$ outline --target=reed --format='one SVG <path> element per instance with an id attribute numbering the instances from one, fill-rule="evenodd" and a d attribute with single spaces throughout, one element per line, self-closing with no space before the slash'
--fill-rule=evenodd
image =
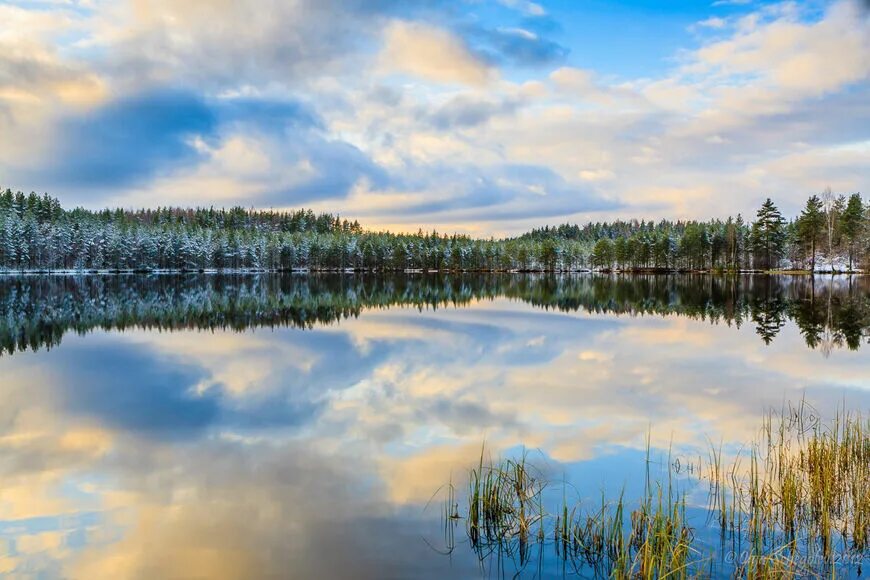
<path id="1" fill-rule="evenodd" d="M 781 560 L 793 567 L 812 569 L 826 568 L 838 557 L 867 555 L 870 520 L 870 421 L 860 413 L 840 410 L 830 422 L 822 424 L 802 400 L 797 407 L 767 415 L 758 438 L 751 446 L 748 469 L 739 469 L 739 457 L 732 463 L 730 482 L 726 479 L 720 451 L 711 447 L 710 470 L 711 488 L 718 498 L 710 504 L 716 506 L 715 518 L 723 534 L 739 539 L 744 531 L 749 546 L 752 565 L 743 567 L 751 577 L 763 570 L 777 570 L 772 560 Z M 733 500 L 730 510 L 725 504 L 726 487 Z"/>
<path id="2" fill-rule="evenodd" d="M 722 446 L 709 443 L 709 466 L 697 469 L 699 480 L 708 479 L 708 526 L 719 529 L 723 551 L 729 539 L 732 548 L 745 548 L 745 557 L 729 568 L 731 576 L 743 578 L 828 577 L 836 575 L 838 558 L 856 562 L 870 557 L 870 418 L 841 409 L 831 421 L 823 424 L 803 400 L 798 406 L 765 415 L 758 437 L 726 461 Z M 666 481 L 654 481 L 649 472 L 650 440 L 648 435 L 646 481 L 641 499 L 628 503 L 623 491 L 611 502 L 603 492 L 599 503 L 588 506 L 570 502 L 564 486 L 561 505 L 551 512 L 544 508 L 544 492 L 549 484 L 538 469 L 528 463 L 526 452 L 517 459 L 491 459 L 483 447 L 477 466 L 469 470 L 468 505 L 464 515 L 469 541 L 482 558 L 493 551 L 518 555 L 522 566 L 529 560 L 530 544 L 554 544 L 556 557 L 582 574 L 600 577 L 654 579 L 713 575 L 714 553 L 703 557 L 687 517 L 687 500 L 674 481 L 670 467 Z M 455 522 L 461 519 L 451 482 L 444 511 L 445 518 Z"/>
<path id="3" fill-rule="evenodd" d="M 528 549 L 530 541 L 542 539 L 544 532 L 543 528 L 542 495 L 546 484 L 536 471 L 528 466 L 525 452 L 518 460 L 506 459 L 496 462 L 486 458 L 485 446 L 481 451 L 478 466 L 470 470 L 467 515 L 467 533 L 472 546 L 481 553 L 495 546 L 505 546 L 514 539 L 521 562 L 525 562 L 529 555 Z M 536 536 L 533 529 L 537 524 L 539 528 Z"/>
<path id="4" fill-rule="evenodd" d="M 639 578 L 687 577 L 693 562 L 690 557 L 692 533 L 687 523 L 685 498 L 669 482 L 666 486 L 649 484 L 644 497 L 636 509 L 629 511 L 623 494 L 614 502 L 609 502 L 603 493 L 599 506 L 585 511 L 580 504 L 569 505 L 566 492 L 560 507 L 552 513 L 543 509 L 543 493 L 547 484 L 538 471 L 528 465 L 526 453 L 518 459 L 491 460 L 482 448 L 478 465 L 469 471 L 469 487 L 466 525 L 470 544 L 483 557 L 494 551 L 518 555 L 520 566 L 528 561 L 530 541 L 542 544 L 551 536 L 557 557 L 578 570 L 592 570 L 596 575 Z M 456 517 L 451 510 L 445 510 L 445 517 Z"/>

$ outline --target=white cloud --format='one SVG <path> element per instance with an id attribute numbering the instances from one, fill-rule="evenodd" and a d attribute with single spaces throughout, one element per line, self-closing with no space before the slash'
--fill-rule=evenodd
<path id="1" fill-rule="evenodd" d="M 751 74 L 756 86 L 768 86 L 790 92 L 785 98 L 817 96 L 867 78 L 870 73 L 870 19 L 863 17 L 858 6 L 850 2 L 841 2 L 832 6 L 822 20 L 808 23 L 800 21 L 797 15 L 787 11 L 772 21 L 762 22 L 756 20 L 731 38 L 710 44 L 697 51 L 695 61 L 688 67 L 691 72 L 730 76 Z"/>
<path id="2" fill-rule="evenodd" d="M 467 48 L 458 37 L 445 30 L 420 23 L 401 21 L 394 21 L 384 30 L 384 47 L 380 57 L 381 66 L 387 71 L 405 73 L 427 80 L 439 83 L 455 83 L 471 85 L 482 85 L 493 77 L 493 71 Z"/>
<path id="3" fill-rule="evenodd" d="M 521 11 L 521 12 L 530 16 L 543 16 L 547 14 L 546 10 L 538 3 L 526 0 L 499 0 L 501 4 L 513 9 Z"/>
<path id="4" fill-rule="evenodd" d="M 717 17 L 711 17 L 697 23 L 696 26 L 700 28 L 721 29 L 725 28 L 727 25 L 727 20 L 723 18 Z"/>

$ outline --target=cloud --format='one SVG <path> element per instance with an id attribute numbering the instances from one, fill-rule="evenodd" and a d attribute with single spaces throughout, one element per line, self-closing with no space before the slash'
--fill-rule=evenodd
<path id="1" fill-rule="evenodd" d="M 562 62 L 569 55 L 570 50 L 557 42 L 550 40 L 524 28 L 504 28 L 486 29 L 481 28 L 473 30 L 472 35 L 483 43 L 484 50 L 492 55 L 492 59 L 497 62 L 502 61 L 509 64 L 533 67 Z"/>
<path id="2" fill-rule="evenodd" d="M 71 115 L 60 124 L 53 160 L 34 177 L 34 181 L 62 187 L 121 187 L 145 180 L 200 159 L 200 154 L 191 142 L 197 137 L 206 139 L 215 136 L 217 120 L 213 112 L 203 99 L 194 94 L 170 90 L 163 90 L 120 98 L 81 115 Z"/>
<path id="3" fill-rule="evenodd" d="M 781 95 L 791 100 L 800 97 L 817 96 L 866 78 L 870 75 L 870 20 L 861 18 L 852 2 L 840 2 L 832 6 L 821 20 L 814 22 L 802 22 L 797 14 L 773 12 L 774 18 L 767 22 L 760 20 L 764 13 L 731 38 L 706 45 L 697 51 L 694 62 L 686 68 L 693 74 L 704 73 L 729 76 L 748 75 L 761 86 L 771 86 L 789 93 Z"/>
<path id="4" fill-rule="evenodd" d="M 493 76 L 493 72 L 483 60 L 471 52 L 460 38 L 446 30 L 419 23 L 404 21 L 393 21 L 384 31 L 384 47 L 380 56 L 381 66 L 387 71 L 403 73 L 439 83 L 451 83 L 471 85 L 481 85 L 489 81 Z"/>
<path id="5" fill-rule="evenodd" d="M 702 28 L 718 29 L 722 29 L 726 27 L 728 23 L 726 19 L 718 17 L 711 17 L 697 23 L 695 26 Z"/>
<path id="6" fill-rule="evenodd" d="M 513 115 L 519 104 L 513 100 L 506 100 L 499 102 L 495 102 L 484 100 L 477 100 L 463 96 L 459 96 L 452 99 L 440 107 L 430 115 L 431 122 L 437 129 L 444 130 L 460 129 L 466 127 L 474 127 L 484 124 L 494 117 L 501 115 Z"/>
<path id="7" fill-rule="evenodd" d="M 438 176 L 439 188 L 424 190 L 423 194 L 411 197 L 403 202 L 393 201 L 387 206 L 368 210 L 361 208 L 353 212 L 362 216 L 371 214 L 419 219 L 423 215 L 428 222 L 491 220 L 510 220 L 518 218 L 542 218 L 555 216 L 565 212 L 595 211 L 607 208 L 613 209 L 619 206 L 616 201 L 604 198 L 583 185 L 572 184 L 545 166 L 510 164 L 502 164 L 488 167 L 476 167 L 472 165 L 417 167 L 415 171 L 422 183 L 428 185 Z"/>
<path id="8" fill-rule="evenodd" d="M 194 0 L 179 2 L 171 0 L 127 0 L 107 7 L 97 16 L 98 30 L 89 43 L 108 52 L 108 63 L 115 76 L 134 86 L 141 86 L 142 82 L 177 83 L 187 86 L 215 88 L 245 84 L 256 86 L 275 84 L 290 86 L 320 75 L 344 73 L 358 59 L 353 56 L 362 49 L 381 26 L 381 19 L 415 13 L 429 3 L 424 1 L 379 0 L 375 2 L 331 0 L 264 1 Z"/>
<path id="9" fill-rule="evenodd" d="M 86 199 L 128 195 L 126 202 L 152 206 L 155 196 L 173 195 L 177 203 L 201 204 L 204 196 L 220 200 L 223 191 L 229 203 L 238 203 L 237 195 L 244 193 L 252 204 L 288 206 L 324 198 L 343 197 L 362 179 L 374 186 L 384 186 L 389 178 L 386 172 L 370 160 L 359 148 L 330 136 L 318 114 L 297 100 L 239 97 L 205 99 L 192 92 L 167 89 L 160 89 L 116 98 L 85 112 L 69 111 L 54 130 L 51 160 L 34 169 L 21 166 L 9 168 L 12 177 L 39 189 L 72 191 Z"/>
<path id="10" fill-rule="evenodd" d="M 249 203 L 264 207 L 296 207 L 326 200 L 339 200 L 347 196 L 355 186 L 363 182 L 374 188 L 386 187 L 392 179 L 388 172 L 376 164 L 360 149 L 343 141 L 335 140 L 315 129 L 263 130 L 243 124 L 227 128 L 214 143 L 197 143 L 198 161 L 162 178 L 124 192 L 124 197 L 146 205 L 157 196 L 169 195 L 179 203 L 202 204 L 207 199 L 230 204 L 237 203 L 240 195 Z"/>
<path id="11" fill-rule="evenodd" d="M 0 42 L 0 102 L 14 103 L 19 101 L 36 100 L 47 94 L 53 100 L 75 104 L 91 104 L 102 97 L 105 89 L 102 82 L 99 78 L 82 67 L 62 60 L 55 54 L 36 43 L 19 41 L 13 42 Z"/>
<path id="12" fill-rule="evenodd" d="M 547 13 L 544 7 L 538 3 L 527 0 L 499 0 L 500 3 L 509 8 L 517 10 L 529 16 L 536 17 L 541 17 L 546 15 Z"/>
<path id="13" fill-rule="evenodd" d="M 448 227 L 479 233 L 512 233 L 549 221 L 645 217 L 699 218 L 753 210 L 760 195 L 771 195 L 785 208 L 814 189 L 818 179 L 791 165 L 810 153 L 827 176 L 846 166 L 836 182 L 849 191 L 865 189 L 865 175 L 844 148 L 867 140 L 866 103 L 870 90 L 870 24 L 864 2 L 748 4 L 744 8 L 715 10 L 686 34 L 695 45 L 676 49 L 664 65 L 639 77 L 626 75 L 618 59 L 602 59 L 563 38 L 585 14 L 550 13 L 537 3 L 509 0 L 494 4 L 381 1 L 312 0 L 248 2 L 223 0 L 103 0 L 84 4 L 17 2 L 0 6 L 0 18 L 15 24 L 0 31 L 0 176 L 12 188 L 50 190 L 68 204 L 247 204 L 286 207 L 304 205 L 363 219 L 367 225 Z M 506 168 L 540 168 L 520 175 Z"/>
<path id="14" fill-rule="evenodd" d="M 241 96 L 217 99 L 210 104 L 223 124 L 230 124 L 250 126 L 263 131 L 281 133 L 291 130 L 308 129 L 323 129 L 323 121 L 311 107 L 293 99 L 286 98 L 263 98 Z"/>

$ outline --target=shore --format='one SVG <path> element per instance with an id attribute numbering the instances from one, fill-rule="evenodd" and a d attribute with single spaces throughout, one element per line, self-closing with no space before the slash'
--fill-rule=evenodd
<path id="1" fill-rule="evenodd" d="M 866 275 L 863 269 L 841 270 L 774 269 L 770 270 L 754 269 L 727 270 L 713 269 L 673 269 L 641 268 L 631 269 L 587 268 L 565 269 L 412 269 L 334 268 L 229 268 L 222 269 L 208 268 L 180 268 L 178 269 L 32 269 L 16 270 L 0 269 L 0 276 L 29 276 L 42 275 L 65 276 L 102 275 L 167 275 L 190 274 L 260 274 L 275 273 L 309 274 L 330 273 L 356 274 L 377 273 L 400 274 L 454 274 L 463 273 L 494 274 L 566 274 L 585 273 L 608 274 L 653 274 L 658 275 L 681 274 L 701 274 L 724 275 L 757 274 L 774 275 L 815 276 Z"/>

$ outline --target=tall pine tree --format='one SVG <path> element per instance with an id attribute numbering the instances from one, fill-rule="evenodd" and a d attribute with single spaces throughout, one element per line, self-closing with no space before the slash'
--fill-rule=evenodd
<path id="1" fill-rule="evenodd" d="M 825 216 L 822 203 L 818 196 L 814 195 L 808 199 L 805 207 L 801 215 L 798 219 L 797 225 L 799 238 L 804 247 L 810 246 L 810 270 L 815 271 L 816 253 L 816 245 L 825 228 Z"/>
<path id="2" fill-rule="evenodd" d="M 850 196 L 847 204 L 841 219 L 841 226 L 842 232 L 845 237 L 848 246 L 849 268 L 851 271 L 853 263 L 853 257 L 856 244 L 861 239 L 866 228 L 863 203 L 859 193 L 855 193 Z"/>
<path id="3" fill-rule="evenodd" d="M 779 261 L 783 254 L 786 237 L 783 217 L 771 199 L 767 198 L 757 213 L 757 218 L 753 225 L 752 238 L 755 266 L 760 266 L 767 270 L 774 267 Z"/>

